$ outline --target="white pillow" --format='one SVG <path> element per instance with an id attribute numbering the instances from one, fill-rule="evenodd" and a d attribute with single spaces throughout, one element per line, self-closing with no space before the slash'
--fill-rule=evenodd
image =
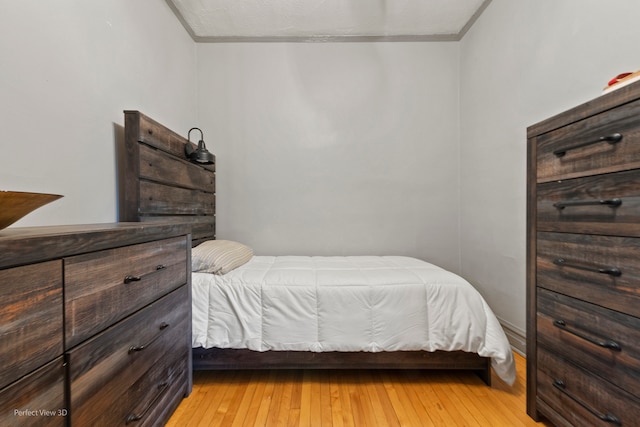
<path id="1" fill-rule="evenodd" d="M 223 275 L 244 264 L 252 258 L 253 254 L 253 250 L 245 245 L 234 241 L 222 240 L 209 240 L 199 245 L 192 249 L 192 271 L 197 272 L 210 273 L 218 275 Z"/>

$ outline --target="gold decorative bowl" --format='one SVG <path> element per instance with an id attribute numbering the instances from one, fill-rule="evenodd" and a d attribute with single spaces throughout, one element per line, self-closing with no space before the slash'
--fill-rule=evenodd
<path id="1" fill-rule="evenodd" d="M 40 207 L 64 196 L 59 195 L 40 193 L 21 192 L 9 191 L 0 191 L 0 231 Z"/>

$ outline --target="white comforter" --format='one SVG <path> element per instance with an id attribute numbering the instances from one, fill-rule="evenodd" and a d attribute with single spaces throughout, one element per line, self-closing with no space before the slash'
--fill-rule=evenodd
<path id="1" fill-rule="evenodd" d="M 515 378 L 515 368 L 511 347 L 497 319 L 480 294 L 464 279 L 439 267 L 414 258 L 395 256 L 308 257 L 300 256 L 254 256 L 248 263 L 222 276 L 193 272 L 193 347 L 245 348 L 253 350 L 348 351 L 461 350 L 492 358 L 492 367 L 505 382 L 512 384 Z"/>

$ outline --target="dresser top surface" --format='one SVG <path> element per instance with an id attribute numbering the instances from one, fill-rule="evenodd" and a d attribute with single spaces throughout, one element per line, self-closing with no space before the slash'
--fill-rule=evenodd
<path id="1" fill-rule="evenodd" d="M 192 233 L 188 224 L 171 222 L 155 223 L 130 222 L 132 223 L 113 223 L 33 227 L 10 227 L 0 231 L 0 268 L 4 268 L 44 261 L 52 259 L 116 247 L 183 235 Z"/>
<path id="2" fill-rule="evenodd" d="M 636 82 L 602 95 L 591 100 L 532 125 L 527 128 L 527 138 L 532 138 L 589 117 L 636 100 L 640 98 L 640 82 Z"/>

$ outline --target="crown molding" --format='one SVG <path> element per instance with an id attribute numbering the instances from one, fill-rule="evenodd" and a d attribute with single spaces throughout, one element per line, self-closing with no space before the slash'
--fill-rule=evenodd
<path id="1" fill-rule="evenodd" d="M 453 42 L 460 41 L 488 6 L 492 0 L 484 0 L 482 4 L 461 30 L 456 34 L 395 35 L 325 35 L 303 36 L 200 36 L 196 35 L 179 10 L 171 0 L 165 0 L 170 8 L 176 16 L 192 39 L 197 43 L 337 43 L 380 42 Z"/>

